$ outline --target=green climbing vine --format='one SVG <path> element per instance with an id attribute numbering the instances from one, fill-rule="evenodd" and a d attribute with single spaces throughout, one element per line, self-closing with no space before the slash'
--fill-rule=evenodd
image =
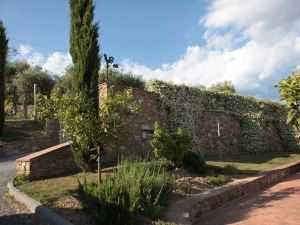
<path id="1" fill-rule="evenodd" d="M 255 153 L 267 151 L 266 140 L 266 134 L 267 127 L 270 122 L 277 128 L 281 137 L 285 149 L 289 151 L 298 151 L 300 146 L 297 141 L 296 134 L 292 126 L 286 123 L 286 119 L 288 111 L 286 107 L 279 103 L 271 101 L 263 100 L 248 96 L 243 96 L 236 94 L 232 94 L 216 92 L 183 85 L 177 85 L 156 80 L 153 80 L 148 83 L 148 90 L 159 94 L 161 107 L 167 115 L 164 123 L 170 131 L 174 131 L 178 127 L 182 127 L 188 130 L 197 145 L 197 148 L 201 149 L 201 140 L 196 134 L 197 127 L 201 126 L 199 118 L 206 111 L 216 111 L 225 113 L 233 116 L 240 123 L 241 131 L 240 142 L 242 151 L 250 153 Z"/>

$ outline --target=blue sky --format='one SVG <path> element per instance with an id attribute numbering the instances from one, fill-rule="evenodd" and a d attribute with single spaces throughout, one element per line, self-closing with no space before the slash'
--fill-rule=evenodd
<path id="1" fill-rule="evenodd" d="M 153 0 L 149 1 L 131 0 L 108 1 L 96 0 L 95 21 L 100 23 L 100 37 L 101 53 L 107 53 L 114 56 L 116 61 L 120 64 L 121 70 L 130 71 L 141 75 L 146 79 L 161 79 L 179 83 L 185 83 L 195 85 L 204 84 L 208 86 L 218 81 L 231 80 L 236 86 L 240 93 L 273 99 L 277 99 L 277 90 L 273 88 L 275 82 L 287 76 L 291 70 L 300 69 L 300 2 L 296 0 L 275 0 L 271 1 L 255 0 L 213 0 L 209 1 L 201 0 Z M 69 8 L 67 0 L 0 0 L 0 18 L 7 28 L 7 33 L 10 38 L 10 46 L 15 47 L 19 52 L 18 59 L 23 59 L 34 65 L 40 65 L 46 70 L 60 74 L 71 61 L 68 51 L 69 47 Z M 48 47 L 41 47 L 36 44 Z"/>

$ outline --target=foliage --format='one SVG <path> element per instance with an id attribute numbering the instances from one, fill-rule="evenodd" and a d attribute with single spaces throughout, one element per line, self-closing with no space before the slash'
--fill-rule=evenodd
<path id="1" fill-rule="evenodd" d="M 27 117 L 27 105 L 29 104 L 33 104 L 34 98 L 33 87 L 34 89 L 34 84 L 37 84 L 39 94 L 40 93 L 46 95 L 50 95 L 51 91 L 53 88 L 55 83 L 53 79 L 50 75 L 45 72 L 42 71 L 42 68 L 38 67 L 33 67 L 35 68 L 30 68 L 26 69 L 19 73 L 14 76 L 13 81 L 13 86 L 16 87 L 17 93 L 17 98 L 23 103 L 24 107 L 24 117 Z"/>
<path id="2" fill-rule="evenodd" d="M 196 133 L 200 123 L 203 112 L 212 111 L 222 112 L 232 116 L 240 123 L 241 132 L 240 141 L 242 151 L 251 153 L 266 152 L 266 128 L 271 121 L 279 132 L 283 144 L 286 150 L 295 151 L 299 150 L 295 132 L 292 126 L 285 123 L 287 112 L 286 106 L 276 102 L 260 100 L 253 97 L 243 96 L 232 94 L 222 93 L 181 85 L 177 85 L 155 80 L 149 82 L 149 90 L 159 94 L 160 98 L 161 110 L 167 114 L 166 119 L 164 122 L 170 131 L 174 131 L 177 127 L 181 127 L 187 130 L 192 137 L 197 147 L 201 149 L 201 139 Z"/>
<path id="3" fill-rule="evenodd" d="M 183 167 L 190 170 L 190 171 L 194 172 L 198 174 L 201 174 L 205 172 L 207 168 L 206 169 L 206 164 L 200 152 L 192 151 L 187 151 L 184 156 L 183 161 Z"/>
<path id="4" fill-rule="evenodd" d="M 300 130 L 300 73 L 298 72 L 292 72 L 292 76 L 291 76 L 286 79 L 282 80 L 276 85 L 280 90 L 280 94 L 281 100 L 282 100 L 286 101 L 289 111 L 287 119 L 287 122 L 292 124 L 292 125 L 296 127 L 296 129 Z"/>
<path id="5" fill-rule="evenodd" d="M 8 62 L 6 65 L 6 72 L 5 76 L 6 88 L 5 97 L 6 105 L 12 104 L 13 108 L 13 115 L 16 115 L 17 111 L 18 97 L 17 88 L 14 83 L 14 79 L 17 74 L 20 74 L 25 70 L 30 68 L 30 65 L 27 63 L 23 61 L 17 61 L 13 62 Z"/>
<path id="6" fill-rule="evenodd" d="M 145 89 L 145 82 L 143 81 L 141 76 L 138 76 L 131 73 L 123 73 L 112 69 L 109 73 L 109 82 L 110 84 L 123 85 L 123 86 L 136 88 Z M 106 69 L 104 72 L 104 70 L 100 72 L 99 81 L 99 83 L 103 83 L 106 82 Z"/>
<path id="7" fill-rule="evenodd" d="M 232 180 L 228 177 L 224 175 L 220 175 L 216 176 L 209 176 L 205 177 L 205 182 L 210 185 L 215 186 L 220 186 L 225 184 L 231 181 Z"/>
<path id="8" fill-rule="evenodd" d="M 55 86 L 54 87 L 55 91 L 58 92 L 59 95 L 68 94 L 71 92 L 72 88 L 72 77 L 74 72 L 73 71 L 73 66 L 71 66 L 67 68 L 65 73 L 62 77 L 58 77 L 56 80 Z"/>
<path id="9" fill-rule="evenodd" d="M 233 83 L 230 81 L 226 81 L 222 82 L 218 82 L 215 84 L 211 85 L 211 87 L 209 89 L 213 91 L 228 93 L 232 93 L 231 94 L 236 92 L 236 90 Z"/>
<path id="10" fill-rule="evenodd" d="M 5 94 L 4 96 L 5 88 L 5 72 L 7 56 L 8 46 L 8 40 L 6 36 L 6 32 L 4 27 L 2 21 L 0 21 L 0 135 L 1 135 L 3 130 L 4 124 L 5 115 L 4 114 L 4 104 Z"/>
<path id="11" fill-rule="evenodd" d="M 161 217 L 162 212 L 174 184 L 173 177 L 154 161 L 148 162 L 141 160 L 124 160 L 118 164 L 117 173 L 107 178 L 99 185 L 92 182 L 86 182 L 79 185 L 79 197 L 82 203 L 93 217 L 96 223 L 102 225 L 119 225 L 133 224 L 137 215 L 142 214 L 153 219 Z"/>
<path id="12" fill-rule="evenodd" d="M 15 176 L 13 180 L 13 185 L 15 186 L 19 186 L 23 183 L 28 181 L 29 180 L 29 176 L 28 175 L 20 174 L 16 176 Z"/>
<path id="13" fill-rule="evenodd" d="M 128 117 L 135 114 L 139 111 L 139 104 L 134 99 L 132 95 L 132 90 L 127 90 L 123 93 L 115 93 L 114 95 L 110 94 L 100 107 L 99 115 L 95 117 L 95 113 L 93 105 L 93 100 L 89 98 L 86 94 L 81 92 L 75 93 L 69 95 L 65 94 L 61 96 L 57 92 L 53 92 L 50 97 L 40 95 L 38 98 L 37 113 L 40 118 L 58 118 L 63 124 L 63 133 L 72 140 L 72 148 L 77 164 L 84 170 L 88 170 L 92 154 L 95 157 L 105 150 L 109 150 L 109 148 L 120 136 L 124 130 L 126 123 Z"/>
<path id="14" fill-rule="evenodd" d="M 99 48 L 98 39 L 98 24 L 93 24 L 94 14 L 94 8 L 93 0 L 70 0 L 71 18 L 70 46 L 70 52 L 74 66 L 73 80 L 72 85 L 75 91 L 81 91 L 85 92 L 87 96 L 93 100 L 93 106 L 96 112 L 98 109 L 98 73 L 100 66 Z"/>
<path id="15" fill-rule="evenodd" d="M 154 151 L 154 154 L 159 158 L 164 158 L 173 162 L 176 166 L 181 167 L 182 165 L 184 156 L 186 152 L 192 148 L 193 143 L 191 138 L 185 130 L 181 128 L 177 128 L 177 129 L 174 134 L 173 134 L 166 132 L 156 121 L 155 126 L 154 133 L 151 141 L 151 145 Z"/>

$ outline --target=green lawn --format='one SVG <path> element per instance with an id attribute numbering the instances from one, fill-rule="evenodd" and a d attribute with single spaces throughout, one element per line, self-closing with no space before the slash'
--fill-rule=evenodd
<path id="1" fill-rule="evenodd" d="M 17 119 L 12 119 L 10 118 L 5 121 L 3 134 L 0 138 L 0 144 L 5 143 L 7 143 L 21 140 L 32 137 L 40 136 L 45 134 L 44 129 L 44 122 L 42 121 L 33 120 Z"/>
<path id="2" fill-rule="evenodd" d="M 223 170 L 227 168 L 229 173 L 244 174 L 249 174 L 249 175 L 268 170 L 275 168 L 281 165 L 289 163 L 300 159 L 300 153 L 282 152 L 276 152 L 272 153 L 267 153 L 251 155 L 241 155 L 225 156 L 220 159 L 218 156 L 210 156 L 205 158 L 206 162 L 208 166 L 214 169 L 218 169 Z"/>
<path id="3" fill-rule="evenodd" d="M 82 183 L 84 182 L 84 175 L 85 174 L 81 173 L 55 178 L 48 179 L 35 181 L 30 181 L 32 182 L 21 180 L 24 179 L 22 175 L 15 178 L 14 183 L 17 187 L 19 189 L 23 192 L 27 194 L 27 195 L 49 207 L 52 207 L 56 205 L 63 204 L 66 198 L 67 198 L 71 195 L 75 194 L 78 187 L 78 180 Z M 89 181 L 97 181 L 97 173 L 86 173 L 86 179 Z M 101 176 L 104 180 L 107 173 L 102 173 Z"/>

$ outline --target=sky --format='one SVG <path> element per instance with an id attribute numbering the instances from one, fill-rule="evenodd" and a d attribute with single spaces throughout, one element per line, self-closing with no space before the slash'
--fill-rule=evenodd
<path id="1" fill-rule="evenodd" d="M 214 83 L 226 80 L 232 81 L 240 93 L 274 100 L 278 98 L 278 90 L 273 87 L 275 83 L 289 75 L 291 71 L 300 70 L 300 0 L 294 0 L 153 0 L 149 1 L 133 0 L 95 0 L 95 20 L 100 26 L 100 51 L 114 57 L 116 63 L 120 64 L 120 70 L 140 75 L 146 80 L 157 79 L 192 85 L 204 85 L 209 86 Z M 40 65 L 43 69 L 62 76 L 66 67 L 73 63 L 69 52 L 69 37 L 70 15 L 68 0 L 0 0 L 0 18 L 6 27 L 9 40 L 9 46 L 18 50 L 18 55 L 12 56 L 11 60 L 24 60 L 33 65 Z"/>

